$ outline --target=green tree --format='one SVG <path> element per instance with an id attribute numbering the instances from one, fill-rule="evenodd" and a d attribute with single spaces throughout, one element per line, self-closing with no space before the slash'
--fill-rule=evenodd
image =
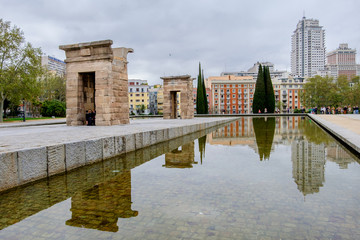
<path id="1" fill-rule="evenodd" d="M 33 48 L 30 43 L 25 43 L 24 33 L 16 26 L 11 27 L 10 22 L 6 22 L 0 19 L 0 122 L 3 122 L 3 110 L 5 98 L 14 103 L 15 103 L 22 99 L 29 101 L 34 101 L 40 94 L 41 88 L 37 77 L 42 74 L 41 61 L 41 52 L 40 48 Z"/>
<path id="2" fill-rule="evenodd" d="M 360 76 L 355 76 L 351 78 L 351 82 L 354 83 L 359 83 L 360 77 Z"/>
<path id="3" fill-rule="evenodd" d="M 208 105 L 207 96 L 205 83 L 204 78 L 204 73 L 202 69 L 202 83 L 203 93 L 204 97 L 203 95 L 204 101 L 204 113 L 207 114 L 209 113 L 208 109 Z"/>
<path id="4" fill-rule="evenodd" d="M 271 79 L 269 67 L 264 67 L 264 71 L 263 72 L 264 76 L 265 90 L 265 98 L 266 96 L 265 103 L 265 107 L 267 108 L 267 112 L 270 113 L 274 113 L 275 109 L 275 98 L 273 86 Z"/>
<path id="5" fill-rule="evenodd" d="M 336 104 L 339 100 L 337 99 L 336 90 L 337 89 L 336 84 L 333 83 L 333 78 L 327 76 L 323 77 L 317 75 L 308 79 L 303 88 L 304 89 L 300 94 L 303 104 L 308 107 L 315 107 L 328 106 L 328 105 L 332 106 L 336 106 Z"/>
<path id="6" fill-rule="evenodd" d="M 41 99 L 42 100 L 53 100 L 55 99 L 64 102 L 66 101 L 66 82 L 64 76 L 60 76 L 46 70 L 41 79 L 42 92 Z"/>
<path id="7" fill-rule="evenodd" d="M 197 115 L 198 114 L 204 114 L 206 113 L 205 106 L 205 101 L 204 96 L 206 96 L 206 91 L 204 95 L 203 77 L 202 76 L 201 63 L 199 63 L 199 72 L 197 86 L 196 106 Z"/>
<path id="8" fill-rule="evenodd" d="M 51 116 L 64 117 L 66 114 L 66 108 L 65 103 L 55 99 L 53 100 L 47 100 L 43 102 L 41 109 L 41 114 L 44 116 Z"/>
<path id="9" fill-rule="evenodd" d="M 259 66 L 257 79 L 256 83 L 254 96 L 253 101 L 253 113 L 258 113 L 259 111 L 259 109 L 262 113 L 264 112 L 265 104 L 265 98 L 266 100 L 265 93 L 265 89 L 264 78 L 263 69 L 261 65 L 261 63 Z"/>

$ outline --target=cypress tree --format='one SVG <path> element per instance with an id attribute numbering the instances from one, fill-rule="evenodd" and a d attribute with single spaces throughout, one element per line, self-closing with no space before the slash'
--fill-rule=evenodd
<path id="1" fill-rule="evenodd" d="M 200 61 L 199 63 L 199 72 L 197 86 L 197 91 L 196 104 L 196 108 L 197 114 L 203 114 L 205 112 L 204 105 L 204 96 L 202 82 L 201 65 Z"/>
<path id="2" fill-rule="evenodd" d="M 204 97 L 203 95 L 204 103 L 204 112 L 202 113 L 207 114 L 208 114 L 208 103 L 207 99 L 206 88 L 204 80 L 204 74 L 202 69 L 202 83 L 203 93 Z"/>
<path id="3" fill-rule="evenodd" d="M 263 71 L 264 76 L 265 88 L 265 97 L 266 95 L 265 104 L 266 109 L 267 107 L 267 112 L 270 113 L 274 113 L 275 109 L 275 99 L 273 87 L 270 74 L 269 67 L 264 67 L 264 73 Z"/>
<path id="4" fill-rule="evenodd" d="M 258 113 L 260 109 L 261 113 L 265 112 L 264 111 L 265 105 L 265 98 L 266 100 L 265 91 L 265 87 L 263 69 L 260 63 L 258 73 L 255 90 L 252 109 L 253 109 L 253 113 Z"/>

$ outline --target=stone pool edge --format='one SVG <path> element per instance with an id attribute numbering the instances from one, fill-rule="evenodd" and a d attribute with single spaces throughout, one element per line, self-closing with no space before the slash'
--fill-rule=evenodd
<path id="1" fill-rule="evenodd" d="M 360 157 L 360 140 L 359 135 L 353 132 L 338 125 L 321 118 L 319 116 L 312 114 L 308 114 L 308 117 L 313 120 L 316 124 L 322 128 L 332 136 L 347 147 L 350 148 L 353 153 L 359 157 Z"/>
<path id="2" fill-rule="evenodd" d="M 237 117 L 223 119 L 186 125 L 170 127 L 121 135 L 121 134 L 110 136 L 78 141 L 66 142 L 60 144 L 50 145 L 33 148 L 23 149 L 11 152 L 0 153 L 0 192 L 12 188 L 58 174 L 73 170 L 77 168 L 98 162 L 146 147 L 200 131 L 219 125 L 234 121 L 240 118 Z"/>

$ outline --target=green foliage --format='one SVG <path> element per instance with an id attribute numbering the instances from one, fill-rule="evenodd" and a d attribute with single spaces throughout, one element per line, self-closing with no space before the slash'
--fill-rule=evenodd
<path id="1" fill-rule="evenodd" d="M 302 103 L 308 107 L 317 107 L 328 106 L 341 107 L 347 105 L 351 105 L 353 106 L 360 105 L 360 88 L 359 83 L 353 83 L 353 86 L 351 88 L 346 76 L 339 76 L 335 82 L 332 77 L 328 77 L 314 76 L 316 77 L 309 78 L 304 86 L 304 90 L 301 94 Z M 356 82 L 356 78 L 354 78 Z"/>
<path id="2" fill-rule="evenodd" d="M 65 117 L 66 115 L 66 107 L 65 102 L 62 102 L 58 100 L 48 100 L 44 101 L 41 107 L 41 114 L 44 116 L 48 116 Z"/>
<path id="3" fill-rule="evenodd" d="M 308 79 L 306 84 L 304 86 L 304 90 L 301 94 L 301 98 L 305 106 L 314 107 L 318 107 L 330 105 L 333 106 L 333 105 L 337 100 L 336 101 L 337 96 L 335 94 L 335 86 L 333 82 L 333 78 L 327 77 L 322 77 L 317 75 L 317 76 Z"/>
<path id="4" fill-rule="evenodd" d="M 205 83 L 204 78 L 204 73 L 202 69 L 202 83 L 203 93 L 204 97 L 203 95 L 204 103 L 204 111 L 205 109 L 204 113 L 207 114 L 209 113 L 208 109 L 208 105 L 207 96 Z"/>
<path id="5" fill-rule="evenodd" d="M 11 27 L 10 22 L 7 22 L 0 19 L 0 112 L 3 111 L 4 100 L 7 99 L 13 103 L 17 103 L 21 100 L 33 101 L 40 95 L 41 87 L 37 77 L 42 74 L 41 61 L 41 50 L 38 48 L 33 48 L 30 43 L 25 43 L 25 39 L 22 31 L 16 26 Z M 0 113 L 0 122 L 3 122 L 3 117 Z"/>
<path id="6" fill-rule="evenodd" d="M 66 82 L 64 76 L 60 76 L 47 71 L 42 75 L 41 81 L 42 92 L 41 99 L 44 100 L 53 100 L 55 99 L 61 101 L 66 101 Z"/>
<path id="7" fill-rule="evenodd" d="M 265 90 L 265 98 L 266 96 L 265 102 L 265 106 L 267 110 L 267 113 L 274 113 L 275 111 L 275 99 L 273 85 L 271 80 L 269 67 L 264 67 L 264 73 L 263 71 L 264 76 Z"/>
<path id="8" fill-rule="evenodd" d="M 271 150 L 275 131 L 275 120 L 274 116 L 269 118 L 252 118 L 254 131 L 255 133 L 256 141 L 258 148 L 258 150 L 260 161 L 269 159 L 270 157 Z"/>
<path id="9" fill-rule="evenodd" d="M 261 113 L 265 112 L 264 111 L 265 105 L 265 98 L 266 100 L 265 93 L 265 89 L 264 78 L 263 69 L 261 65 L 260 63 L 258 73 L 255 90 L 253 101 L 253 113 L 258 113 L 260 109 Z"/>
<path id="10" fill-rule="evenodd" d="M 196 106 L 197 115 L 198 114 L 207 114 L 208 112 L 208 105 L 207 101 L 206 92 L 203 73 L 201 68 L 201 64 L 199 62 L 199 72 L 197 86 Z"/>

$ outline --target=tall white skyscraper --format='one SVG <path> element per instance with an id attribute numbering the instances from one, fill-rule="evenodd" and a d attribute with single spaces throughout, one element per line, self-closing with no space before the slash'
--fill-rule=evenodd
<path id="1" fill-rule="evenodd" d="M 325 46 L 325 31 L 322 26 L 319 26 L 319 20 L 313 19 L 306 19 L 304 16 L 303 19 L 299 21 L 292 37 L 291 64 L 291 70 L 293 75 L 303 77 L 311 77 L 315 75 L 317 71 L 322 70 L 325 68 L 326 51 Z"/>

